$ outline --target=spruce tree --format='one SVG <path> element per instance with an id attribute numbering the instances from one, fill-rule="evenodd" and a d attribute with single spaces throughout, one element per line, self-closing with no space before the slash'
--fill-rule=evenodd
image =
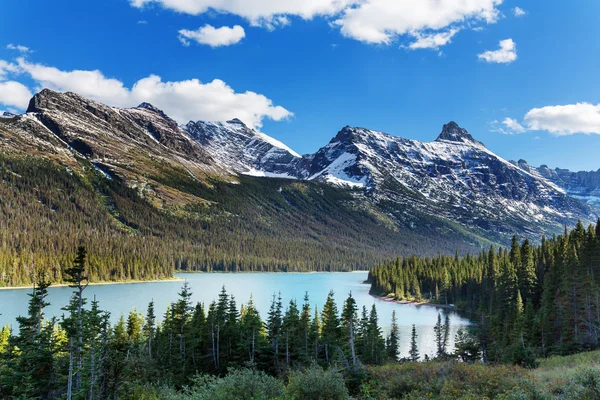
<path id="1" fill-rule="evenodd" d="M 356 368 L 358 361 L 356 351 L 356 329 L 358 322 L 358 309 L 355 300 L 350 292 L 348 297 L 345 302 L 343 307 L 341 325 L 342 323 L 342 331 L 348 346 L 351 360 L 353 368 Z"/>
<path id="2" fill-rule="evenodd" d="M 417 342 L 417 337 L 416 327 L 414 323 L 412 326 L 411 338 L 410 347 L 409 353 L 411 361 L 415 362 L 419 360 L 420 357 Z"/>
<path id="3" fill-rule="evenodd" d="M 399 337 L 399 329 L 396 316 L 396 311 L 394 310 L 392 314 L 392 322 L 390 332 L 387 339 L 387 354 L 389 359 L 394 361 L 398 361 Z"/>
<path id="4" fill-rule="evenodd" d="M 322 318 L 321 339 L 325 349 L 325 359 L 328 364 L 330 362 L 331 352 L 339 345 L 341 337 L 341 329 L 337 306 L 334 299 L 334 292 L 330 291 L 324 305 L 321 317 Z"/>

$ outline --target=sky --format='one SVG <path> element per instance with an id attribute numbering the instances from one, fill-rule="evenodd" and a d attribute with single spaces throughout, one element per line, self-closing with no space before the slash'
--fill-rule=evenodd
<path id="1" fill-rule="evenodd" d="M 56 0 L 2 0 L 0 7 L 0 110 L 23 113 L 31 96 L 43 88 L 75 92 L 115 107 L 133 107 L 144 101 L 152 103 L 183 124 L 190 120 L 220 121 L 237 118 L 287 144 L 300 154 L 311 153 L 328 143 L 343 126 L 360 126 L 423 142 L 434 140 L 446 122 L 454 120 L 499 156 L 513 160 L 524 159 L 533 166 L 545 165 L 576 170 L 600 169 L 600 25 L 600 2 L 589 0 L 335 0 L 120 0 L 84 1 Z"/>

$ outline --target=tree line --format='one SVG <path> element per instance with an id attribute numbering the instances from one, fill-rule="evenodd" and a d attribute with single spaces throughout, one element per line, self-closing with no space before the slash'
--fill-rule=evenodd
<path id="1" fill-rule="evenodd" d="M 536 356 L 564 355 L 598 348 L 600 336 L 600 223 L 585 228 L 580 221 L 572 231 L 548 239 L 543 237 L 538 246 L 527 240 L 520 242 L 514 236 L 510 249 L 490 249 L 476 255 L 427 257 L 406 257 L 378 265 L 370 271 L 371 292 L 380 295 L 390 295 L 400 299 L 425 300 L 454 306 L 469 313 L 478 323 L 479 339 L 484 359 L 490 361 L 532 364 Z"/>

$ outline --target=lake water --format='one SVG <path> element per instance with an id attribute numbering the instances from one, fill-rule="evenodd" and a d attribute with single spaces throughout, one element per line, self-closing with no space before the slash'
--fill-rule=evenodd
<path id="1" fill-rule="evenodd" d="M 235 294 L 238 307 L 252 296 L 261 316 L 265 319 L 271 303 L 273 293 L 280 292 L 285 306 L 292 299 L 296 299 L 300 307 L 305 293 L 308 292 L 313 311 L 316 304 L 320 311 L 330 290 L 335 291 L 335 297 L 340 313 L 346 296 L 351 291 L 356 300 L 360 310 L 364 304 L 370 311 L 372 304 L 376 305 L 381 327 L 387 332 L 391 323 L 392 310 L 396 310 L 401 336 L 401 354 L 405 357 L 408 353 L 412 324 L 416 325 L 421 356 L 435 354 L 435 348 L 433 327 L 437 320 L 437 314 L 441 312 L 443 319 L 448 311 L 429 306 L 419 306 L 398 304 L 381 300 L 369 295 L 369 285 L 363 283 L 367 277 L 367 272 L 346 273 L 196 273 L 175 274 L 178 277 L 187 280 L 193 293 L 192 302 L 203 302 L 207 305 L 218 296 L 223 285 L 229 293 Z M 166 281 L 162 282 L 89 286 L 84 293 L 89 300 L 96 296 L 101 308 L 110 312 L 113 321 L 135 308 L 145 314 L 148 303 L 154 299 L 156 314 L 160 317 L 171 302 L 175 301 L 182 285 L 182 281 Z M 0 290 L 0 326 L 10 324 L 16 327 L 15 318 L 19 315 L 26 315 L 30 290 L 16 289 L 14 290 Z M 51 304 L 46 310 L 46 317 L 62 315 L 61 307 L 67 304 L 73 289 L 66 287 L 49 288 L 49 300 Z M 454 312 L 450 312 L 452 332 L 450 346 L 453 347 L 454 333 L 462 326 L 469 325 L 469 321 Z"/>

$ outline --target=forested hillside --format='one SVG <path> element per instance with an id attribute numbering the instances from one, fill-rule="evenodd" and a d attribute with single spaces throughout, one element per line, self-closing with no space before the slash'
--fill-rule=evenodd
<path id="1" fill-rule="evenodd" d="M 479 336 L 484 356 L 487 360 L 529 363 L 536 356 L 546 356 L 554 354 L 569 354 L 588 349 L 598 348 L 600 337 L 600 224 L 586 228 L 580 223 L 571 231 L 549 239 L 542 239 L 540 246 L 526 240 L 520 243 L 514 238 L 510 249 L 490 249 L 477 255 L 403 258 L 377 266 L 370 271 L 371 292 L 380 295 L 391 295 L 399 299 L 415 299 L 455 305 L 459 309 L 469 312 L 479 325 Z"/>
<path id="2" fill-rule="evenodd" d="M 63 269 L 79 244 L 85 244 L 89 250 L 89 278 L 95 281 L 149 279 L 158 279 L 171 276 L 174 270 L 201 271 L 289 271 L 366 269 L 371 265 L 401 254 L 434 254 L 440 251 L 453 251 L 458 245 L 463 252 L 477 241 L 461 230 L 432 219 L 427 227 L 396 227 L 387 216 L 357 201 L 353 192 L 323 184 L 264 178 L 240 177 L 234 183 L 220 179 L 205 183 L 192 179 L 188 174 L 171 172 L 163 179 L 173 187 L 171 199 L 187 196 L 179 205 L 175 200 L 157 207 L 155 198 L 142 197 L 139 190 L 130 187 L 117 176 L 108 179 L 85 159 L 78 159 L 82 171 L 74 171 L 45 158 L 0 155 L 0 285 L 16 286 L 30 283 L 35 272 L 43 272 L 51 282 L 63 282 Z M 449 231 L 454 233 L 444 237 L 441 232 Z"/>

